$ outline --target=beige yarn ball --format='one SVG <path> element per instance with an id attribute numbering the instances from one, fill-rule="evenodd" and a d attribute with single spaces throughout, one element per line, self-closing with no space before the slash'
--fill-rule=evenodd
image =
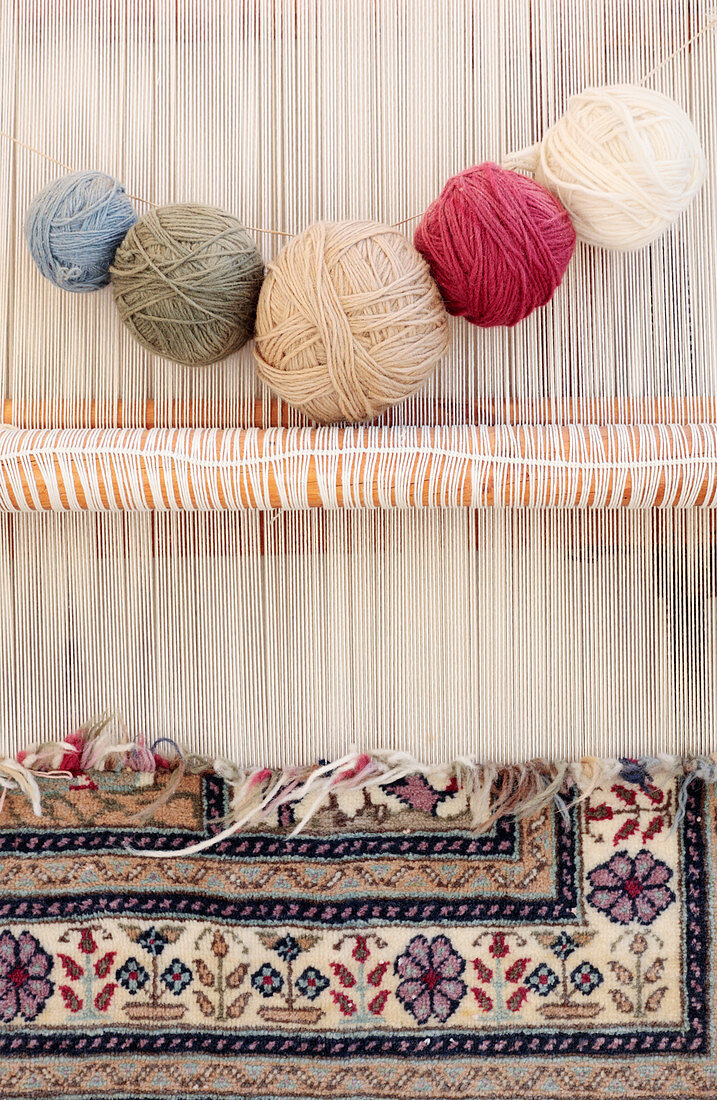
<path id="1" fill-rule="evenodd" d="M 442 300 L 425 261 L 406 238 L 394 228 L 369 221 L 315 223 L 287 245 L 270 266 L 259 297 L 255 335 L 259 376 L 283 399 L 319 422 L 370 420 L 423 385 L 449 343 L 448 319 Z"/>

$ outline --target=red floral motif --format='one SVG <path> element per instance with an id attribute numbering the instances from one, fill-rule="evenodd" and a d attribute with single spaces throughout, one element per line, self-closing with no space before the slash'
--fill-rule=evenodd
<path id="1" fill-rule="evenodd" d="M 72 1013 L 78 1013 L 83 1008 L 83 999 L 74 992 L 70 986 L 66 985 L 61 985 L 59 990 L 66 1008 Z"/>
<path id="2" fill-rule="evenodd" d="M 479 1006 L 484 1012 L 489 1012 L 493 1007 L 493 1001 L 489 995 L 483 990 L 477 987 L 473 987 L 472 991 Z"/>
<path id="3" fill-rule="evenodd" d="M 98 978 L 103 979 L 107 976 L 114 962 L 116 955 L 116 951 L 108 952 L 99 959 L 94 962 L 93 967 L 95 973 Z"/>
<path id="4" fill-rule="evenodd" d="M 97 1010 L 104 1013 L 109 1007 L 113 995 L 117 987 L 116 983 L 108 983 L 95 995 L 94 1004 Z"/>
<path id="5" fill-rule="evenodd" d="M 356 1002 L 346 994 L 335 990 L 331 990 L 330 995 L 341 1011 L 342 1015 L 348 1018 L 356 1014 L 357 1008 Z"/>
<path id="6" fill-rule="evenodd" d="M 387 946 L 386 941 L 372 932 L 363 934 L 354 933 L 341 937 L 334 947 L 336 951 L 342 950 L 348 942 L 352 942 L 351 959 L 357 963 L 353 969 L 341 962 L 331 962 L 329 965 L 341 988 L 329 990 L 330 995 L 345 1017 L 356 1017 L 356 1022 L 366 1022 L 372 1017 L 377 1017 L 382 1014 L 390 994 L 388 990 L 380 988 L 390 964 L 385 959 L 367 967 L 368 961 L 376 951 L 383 951 Z M 351 996 L 345 991 L 351 989 Z"/>
<path id="7" fill-rule="evenodd" d="M 495 959 L 503 958 L 509 953 L 510 949 L 505 937 L 505 933 L 499 932 L 493 935 L 489 948 L 489 952 Z"/>
<path id="8" fill-rule="evenodd" d="M 371 985 L 376 987 L 380 985 L 389 965 L 387 961 L 382 962 L 372 969 L 366 977 L 366 981 Z"/>
<path id="9" fill-rule="evenodd" d="M 481 957 L 474 959 L 472 963 L 476 978 L 485 985 L 493 985 L 492 996 L 484 989 L 478 986 L 472 987 L 471 990 L 478 1005 L 484 1013 L 495 1009 L 497 1019 L 506 1018 L 507 1012 L 517 1013 L 526 999 L 528 990 L 522 983 L 531 959 L 529 956 L 515 956 L 515 952 L 526 945 L 526 940 L 515 931 L 501 930 L 491 933 L 483 933 L 474 942 L 474 946 L 481 947 L 484 941 L 488 939 L 488 952 L 495 961 L 494 967 L 489 966 Z"/>
<path id="10" fill-rule="evenodd" d="M 620 804 L 612 807 L 605 801 L 593 804 L 588 797 L 584 812 L 589 834 L 600 843 L 604 840 L 603 834 L 591 827 L 602 823 L 622 821 L 612 838 L 613 847 L 617 847 L 621 842 L 634 836 L 641 830 L 642 842 L 646 843 L 672 824 L 674 813 L 674 790 L 664 791 L 654 786 L 643 766 L 635 762 L 629 762 L 629 767 L 622 769 L 629 784 L 616 783 L 611 786 L 610 790 Z"/>
<path id="11" fill-rule="evenodd" d="M 388 990 L 381 990 L 367 1005 L 369 1012 L 377 1016 L 382 1013 L 389 996 Z"/>
<path id="12" fill-rule="evenodd" d="M 366 936 L 356 935 L 355 940 L 355 945 L 352 951 L 352 958 L 360 962 L 365 962 L 370 954 Z"/>
<path id="13" fill-rule="evenodd" d="M 646 842 L 658 834 L 663 830 L 665 822 L 662 815 L 656 815 L 650 822 L 642 834 L 643 842 Z"/>
<path id="14" fill-rule="evenodd" d="M 84 1009 L 84 1016 L 91 1018 L 98 1012 L 102 1013 L 107 1011 L 117 986 L 114 982 L 106 982 L 116 956 L 116 951 L 107 951 L 101 955 L 98 939 L 107 941 L 112 937 L 99 926 L 69 927 L 60 938 L 59 942 L 72 946 L 72 937 L 77 936 L 77 950 L 84 959 L 84 963 L 67 953 L 57 952 L 66 978 L 73 983 L 82 983 L 81 991 L 68 984 L 58 987 L 68 1012 L 78 1013 Z M 96 978 L 105 983 L 96 992 L 92 989 Z"/>
<path id="15" fill-rule="evenodd" d="M 520 986 L 506 999 L 506 1007 L 512 1012 L 518 1012 L 527 997 L 527 990 L 524 986 Z"/>
<path id="16" fill-rule="evenodd" d="M 639 827 L 639 821 L 635 818 L 628 818 L 621 826 L 616 833 L 613 839 L 613 846 L 617 846 L 622 841 L 628 838 L 636 832 Z"/>
<path id="17" fill-rule="evenodd" d="M 356 984 L 356 978 L 347 967 L 340 963 L 332 962 L 329 966 L 336 976 L 341 986 L 345 988 L 350 988 Z"/>
<path id="18" fill-rule="evenodd" d="M 586 819 L 589 821 L 599 821 L 612 820 L 613 816 L 613 809 L 605 801 L 595 806 L 589 806 L 586 812 Z"/>
<path id="19" fill-rule="evenodd" d="M 93 936 L 91 928 L 83 928 L 80 933 L 79 950 L 86 955 L 92 955 L 97 949 L 97 943 Z"/>
<path id="20" fill-rule="evenodd" d="M 516 960 L 505 970 L 505 979 L 512 983 L 516 983 L 521 980 L 530 961 L 530 957 L 524 957 Z"/>
<path id="21" fill-rule="evenodd" d="M 63 967 L 66 977 L 71 980 L 75 981 L 84 975 L 84 968 L 75 960 L 68 955 L 58 951 L 58 957 Z"/>
<path id="22" fill-rule="evenodd" d="M 611 788 L 611 792 L 617 796 L 621 801 L 630 806 L 634 806 L 636 802 L 637 798 L 636 790 L 619 784 L 614 784 Z"/>
<path id="23" fill-rule="evenodd" d="M 479 981 L 486 983 L 488 983 L 492 980 L 493 972 L 480 958 L 476 958 L 473 963 L 474 970 Z"/>

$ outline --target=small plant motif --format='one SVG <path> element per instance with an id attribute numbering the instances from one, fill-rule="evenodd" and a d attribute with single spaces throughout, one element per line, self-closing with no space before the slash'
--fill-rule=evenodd
<path id="1" fill-rule="evenodd" d="M 348 944 L 352 944 L 351 958 L 355 964 L 350 966 L 338 961 L 329 964 L 339 986 L 339 990 L 331 989 L 330 995 L 344 1016 L 352 1019 L 352 1023 L 358 1026 L 373 1026 L 382 1014 L 390 995 L 388 990 L 381 987 L 389 966 L 388 961 L 375 962 L 375 952 L 387 948 L 387 942 L 373 933 L 353 933 L 341 937 L 333 948 L 338 952 Z"/>
<path id="2" fill-rule="evenodd" d="M 612 843 L 615 848 L 623 841 L 640 833 L 643 845 L 673 824 L 675 811 L 673 790 L 664 791 L 654 785 L 649 774 L 641 763 L 635 760 L 623 760 L 620 776 L 627 782 L 621 783 L 617 782 L 611 786 L 611 792 L 619 802 L 619 806 L 610 805 L 607 801 L 597 802 L 588 796 L 585 805 L 586 834 L 599 843 L 604 843 L 604 836 L 598 827 L 600 823 L 616 822 L 619 826 L 612 837 Z"/>
<path id="3" fill-rule="evenodd" d="M 306 967 L 295 979 L 294 964 L 299 955 L 311 949 L 321 938 L 313 933 L 303 932 L 296 935 L 265 932 L 259 932 L 258 936 L 264 946 L 276 954 L 283 964 L 283 973 L 270 962 L 265 962 L 251 976 L 251 986 L 265 999 L 279 998 L 284 1005 L 262 1005 L 258 1010 L 258 1014 L 267 1021 L 275 1023 L 315 1024 L 325 1012 L 317 1005 L 297 1005 L 297 998 L 302 997 L 311 1002 L 315 1001 L 329 985 L 329 979 L 314 966 Z"/>
<path id="4" fill-rule="evenodd" d="M 178 958 L 172 958 L 160 972 L 160 959 L 168 945 L 178 940 L 182 930 L 179 926 L 164 925 L 159 928 L 151 927 L 144 930 L 136 926 L 123 926 L 129 939 L 144 951 L 149 958 L 150 972 L 145 968 L 137 958 L 131 957 L 116 972 L 117 982 L 134 997 L 149 985 L 145 1000 L 125 1002 L 124 1010 L 131 1019 L 142 1020 L 154 1019 L 177 1020 L 185 1014 L 187 1007 L 184 1003 L 171 1003 L 166 995 L 178 997 L 192 981 L 192 971 Z"/>
<path id="5" fill-rule="evenodd" d="M 597 1016 L 602 1010 L 602 1005 L 595 1003 L 587 1003 L 579 999 L 589 997 L 602 983 L 604 979 L 600 970 L 588 961 L 582 961 L 570 970 L 568 960 L 576 950 L 588 944 L 596 933 L 586 930 L 569 933 L 562 931 L 557 935 L 553 932 L 535 933 L 535 938 L 543 947 L 547 947 L 558 961 L 559 974 L 545 962 L 540 963 L 525 979 L 526 986 L 546 1003 L 539 1005 L 538 1010 L 547 1019 L 559 1019 L 563 1018 L 586 1019 Z"/>
<path id="6" fill-rule="evenodd" d="M 194 992 L 199 1009 L 205 1017 L 218 1020 L 237 1019 L 243 1014 L 251 995 L 250 991 L 238 992 L 245 980 L 249 968 L 247 963 L 241 962 L 234 966 L 227 972 L 227 958 L 230 954 L 232 941 L 240 947 L 246 956 L 247 950 L 244 944 L 231 932 L 212 931 L 207 927 L 195 941 L 194 945 L 197 950 L 211 937 L 209 944 L 210 958 L 214 960 L 213 967 L 200 956 L 194 959 L 197 980 L 205 988 Z"/>
<path id="7" fill-rule="evenodd" d="M 524 982 L 524 976 L 530 962 L 530 957 L 517 954 L 518 949 L 526 946 L 527 941 L 513 931 L 497 931 L 483 934 L 474 941 L 473 946 L 480 947 L 485 940 L 489 940 L 486 956 L 476 958 L 473 962 L 476 980 L 481 984 L 470 988 L 481 1011 L 494 1013 L 495 1019 L 509 1019 L 510 1015 L 519 1012 L 528 995 L 528 989 Z M 493 996 L 488 991 L 489 987 Z"/>
<path id="8" fill-rule="evenodd" d="M 100 1020 L 109 1009 L 117 986 L 116 982 L 108 981 L 117 951 L 104 949 L 99 945 L 112 940 L 112 935 L 99 925 L 68 927 L 57 942 L 69 945 L 69 952 L 57 952 L 66 980 L 58 989 L 67 1010 L 82 1020 Z"/>
<path id="9" fill-rule="evenodd" d="M 668 986 L 657 984 L 664 973 L 666 959 L 659 952 L 648 962 L 646 957 L 650 951 L 650 940 L 657 946 L 658 951 L 664 948 L 664 941 L 654 933 L 647 931 L 633 934 L 627 932 L 618 937 L 611 946 L 611 952 L 615 952 L 624 939 L 632 936 L 627 948 L 635 961 L 628 967 L 617 960 L 611 960 L 608 965 L 615 979 L 620 983 L 619 987 L 609 989 L 610 995 L 618 1011 L 626 1015 L 643 1019 L 659 1010 Z"/>

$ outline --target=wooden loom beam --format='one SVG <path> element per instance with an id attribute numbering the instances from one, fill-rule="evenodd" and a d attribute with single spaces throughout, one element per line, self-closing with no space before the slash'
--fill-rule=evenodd
<path id="1" fill-rule="evenodd" d="M 192 428 L 32 429 L 0 427 L 0 511 L 92 511 L 205 510 L 457 506 L 573 506 L 592 507 L 717 506 L 717 424 L 696 423 L 679 425 L 534 425 L 479 427 L 268 428 L 226 429 Z"/>

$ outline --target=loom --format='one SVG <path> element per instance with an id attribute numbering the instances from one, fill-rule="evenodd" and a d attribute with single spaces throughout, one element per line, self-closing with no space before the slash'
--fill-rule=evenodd
<path id="1" fill-rule="evenodd" d="M 423 761 L 490 760 L 706 752 L 714 748 L 717 626 L 714 506 L 717 502 L 717 298 L 713 264 L 717 245 L 717 62 L 706 0 L 488 0 L 379 0 L 375 3 L 321 0 L 20 0 L 0 6 L 0 320 L 4 335 L 0 390 L 0 756 L 110 714 L 135 738 L 164 738 L 249 765 L 284 766 L 340 757 L 351 747 L 397 749 Z M 64 295 L 38 277 L 22 240 L 22 220 L 32 197 L 60 168 L 96 168 L 122 178 L 141 213 L 154 203 L 199 201 L 232 210 L 250 227 L 267 262 L 290 234 L 319 218 L 375 218 L 407 230 L 452 172 L 529 146 L 559 115 L 569 95 L 591 84 L 638 81 L 653 69 L 649 85 L 675 98 L 693 118 L 708 154 L 708 183 L 675 228 L 648 249 L 620 256 L 580 245 L 553 303 L 513 329 L 481 330 L 453 320 L 451 347 L 430 385 L 370 426 L 316 429 L 260 385 L 249 348 L 214 367 L 194 370 L 151 357 L 122 332 L 108 294 Z"/>

